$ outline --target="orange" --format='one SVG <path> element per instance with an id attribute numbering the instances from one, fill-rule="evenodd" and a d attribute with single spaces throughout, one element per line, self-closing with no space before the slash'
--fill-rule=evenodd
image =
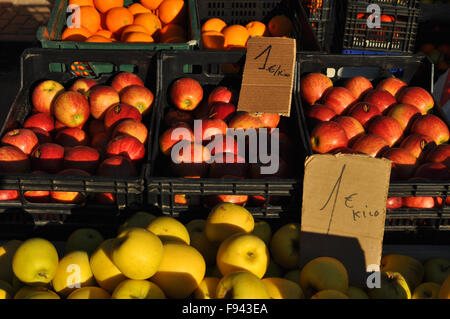
<path id="1" fill-rule="evenodd" d="M 68 5 L 77 5 L 81 7 L 82 6 L 93 6 L 94 8 L 94 1 L 92 0 L 69 0 Z"/>
<path id="2" fill-rule="evenodd" d="M 151 10 L 156 10 L 159 6 L 163 0 L 141 0 L 141 4 L 145 7 Z"/>
<path id="3" fill-rule="evenodd" d="M 221 32 L 215 31 L 204 31 L 206 32 L 202 32 L 201 36 L 203 48 L 206 50 L 224 50 L 225 46 L 225 37 Z"/>
<path id="4" fill-rule="evenodd" d="M 94 35 L 85 40 L 85 42 L 105 43 L 109 43 L 113 41 L 112 40 L 103 36 L 99 35 Z"/>
<path id="5" fill-rule="evenodd" d="M 163 24 L 177 24 L 184 25 L 185 22 L 186 8 L 184 0 L 165 0 L 158 6 L 159 18 Z"/>
<path id="6" fill-rule="evenodd" d="M 213 31 L 222 32 L 223 30 L 227 25 L 224 21 L 218 18 L 210 18 L 212 19 L 208 19 L 202 26 L 201 30 L 202 32 L 209 31 Z"/>
<path id="7" fill-rule="evenodd" d="M 126 35 L 123 42 L 130 43 L 152 43 L 155 41 L 154 40 L 148 33 L 140 32 L 130 32 L 126 34 Z"/>
<path id="8" fill-rule="evenodd" d="M 247 41 L 249 37 L 249 34 L 248 29 L 241 25 L 232 25 L 227 27 L 222 32 L 225 38 L 225 49 L 244 48 L 246 47 Z"/>
<path id="9" fill-rule="evenodd" d="M 136 24 L 144 26 L 152 37 L 158 35 L 162 27 L 161 21 L 160 20 L 155 14 L 151 13 L 143 13 L 135 15 L 134 24 Z"/>
<path id="10" fill-rule="evenodd" d="M 123 7 L 124 3 L 124 0 L 93 0 L 94 2 L 95 7 L 102 13 L 105 13 L 111 9 L 117 7 Z"/>
<path id="11" fill-rule="evenodd" d="M 249 33 L 250 37 L 255 36 L 266 36 L 268 35 L 268 31 L 266 25 L 263 23 L 259 21 L 252 21 L 247 24 L 246 27 Z"/>
<path id="12" fill-rule="evenodd" d="M 151 12 L 150 10 L 146 8 L 142 5 L 138 3 L 134 3 L 127 7 L 133 15 L 135 15 L 139 13 L 144 13 Z"/>
<path id="13" fill-rule="evenodd" d="M 141 25 L 134 24 L 132 25 L 126 26 L 123 30 L 121 36 L 121 41 L 124 42 L 125 37 L 127 33 L 134 32 L 141 32 L 149 34 L 149 32 L 145 27 Z"/>
<path id="14" fill-rule="evenodd" d="M 96 33 L 100 28 L 101 24 L 101 20 L 99 12 L 93 7 L 91 6 L 81 6 L 80 9 L 80 26 L 84 27 L 89 30 L 92 34 Z M 73 21 L 71 22 L 75 22 L 77 21 Z"/>
<path id="15" fill-rule="evenodd" d="M 83 27 L 79 27 L 81 28 L 67 28 L 63 31 L 61 39 L 64 41 L 70 41 L 83 42 L 93 34 L 87 29 Z"/>
<path id="16" fill-rule="evenodd" d="M 101 29 L 95 33 L 95 35 L 99 35 L 109 39 L 112 37 L 112 32 L 108 30 Z"/>
<path id="17" fill-rule="evenodd" d="M 293 29 L 293 26 L 291 21 L 287 16 L 283 15 L 277 15 L 279 16 L 275 16 L 269 21 L 268 26 L 269 32 L 271 36 L 275 37 L 279 37 L 288 36 L 292 33 Z"/>
<path id="18" fill-rule="evenodd" d="M 127 8 L 123 7 L 117 7 L 109 10 L 106 15 L 106 24 L 107 28 L 111 31 L 118 40 L 123 29 L 123 28 L 134 23 L 134 16 Z"/>
<path id="19" fill-rule="evenodd" d="M 161 29 L 160 36 L 160 42 L 167 43 L 168 43 L 167 41 L 171 38 L 178 38 L 185 39 L 186 37 L 186 32 L 184 28 L 176 24 L 167 24 Z M 174 43 L 175 42 L 171 42 L 169 43 Z"/>

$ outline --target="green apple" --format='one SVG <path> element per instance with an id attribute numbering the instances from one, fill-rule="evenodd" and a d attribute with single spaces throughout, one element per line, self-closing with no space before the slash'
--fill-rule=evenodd
<path id="1" fill-rule="evenodd" d="M 254 228 L 252 233 L 257 236 L 261 238 L 266 244 L 267 246 L 268 244 L 269 246 L 272 235 L 272 230 L 270 225 L 267 221 L 261 220 L 257 220 L 259 221 L 255 221 Z"/>
<path id="2" fill-rule="evenodd" d="M 273 235 L 271 239 L 270 246 L 270 251 L 273 258 L 276 263 L 282 267 L 289 270 L 297 268 L 299 265 L 299 251 L 300 229 L 300 223 L 288 223 L 279 228 Z"/>
<path id="3" fill-rule="evenodd" d="M 101 233 L 95 229 L 91 228 L 80 228 L 71 233 L 65 244 L 64 251 L 65 255 L 66 255 L 74 251 L 85 251 L 90 256 L 99 246 L 104 240 L 104 239 Z"/>
<path id="4" fill-rule="evenodd" d="M 424 262 L 424 282 L 434 282 L 438 284 L 442 284 L 445 279 L 450 275 L 450 260 L 442 258 L 432 258 Z"/>
<path id="5" fill-rule="evenodd" d="M 416 287 L 412 295 L 412 299 L 437 299 L 441 285 L 433 282 L 425 282 L 420 284 L 420 285 Z"/>
<path id="6" fill-rule="evenodd" d="M 365 291 L 362 288 L 353 286 L 349 286 L 349 287 L 346 293 L 349 298 L 352 299 L 369 299 L 369 297 Z"/>
<path id="7" fill-rule="evenodd" d="M 397 272 L 387 271 L 380 271 L 380 288 L 372 288 L 368 290 L 368 294 L 371 299 L 411 299 L 411 293 L 407 282 L 401 273 Z"/>
<path id="8" fill-rule="evenodd" d="M 300 279 L 300 275 L 301 271 L 300 269 L 294 269 L 285 273 L 283 277 L 286 279 L 293 281 L 297 283 L 299 283 Z"/>

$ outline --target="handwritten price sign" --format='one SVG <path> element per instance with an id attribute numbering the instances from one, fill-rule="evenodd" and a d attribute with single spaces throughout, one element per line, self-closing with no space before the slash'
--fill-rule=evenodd
<path id="1" fill-rule="evenodd" d="M 362 155 L 326 155 L 314 155 L 308 158 L 305 164 L 305 169 L 303 189 L 303 202 L 302 206 L 300 255 L 304 263 L 318 256 L 328 256 L 335 257 L 346 265 L 354 283 L 361 283 L 369 265 L 379 265 L 381 257 L 386 213 L 386 204 L 390 178 L 391 162 L 386 159 L 380 159 Z"/>
<path id="2" fill-rule="evenodd" d="M 246 60 L 239 100 L 238 110 L 245 111 L 252 113 L 277 113 L 285 116 L 289 116 L 290 112 L 295 65 L 296 46 L 294 39 L 287 38 L 265 37 L 253 37 L 248 40 Z"/>

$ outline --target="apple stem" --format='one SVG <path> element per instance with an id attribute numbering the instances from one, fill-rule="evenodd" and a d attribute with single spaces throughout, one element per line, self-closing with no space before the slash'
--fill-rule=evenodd
<path id="1" fill-rule="evenodd" d="M 45 273 L 39 272 L 38 274 L 40 277 L 47 278 L 47 275 Z"/>

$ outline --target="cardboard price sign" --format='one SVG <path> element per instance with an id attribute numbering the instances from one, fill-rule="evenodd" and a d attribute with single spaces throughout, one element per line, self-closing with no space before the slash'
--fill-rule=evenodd
<path id="1" fill-rule="evenodd" d="M 335 155 L 323 154 L 308 157 L 305 163 L 301 225 L 300 248 L 300 261 L 301 267 L 314 258 L 322 256 L 335 257 L 343 263 L 348 271 L 350 284 L 359 286 L 366 283 L 367 277 L 373 270 L 373 265 L 380 266 L 384 232 L 386 209 L 391 167 L 391 161 L 362 155 L 339 154 Z"/>
<path id="2" fill-rule="evenodd" d="M 266 37 L 252 37 L 248 39 L 246 59 L 239 99 L 238 110 L 242 111 L 246 111 L 252 114 L 265 113 L 276 113 L 286 116 L 290 115 L 291 102 L 295 67 L 296 48 L 295 39 L 288 38 Z"/>

